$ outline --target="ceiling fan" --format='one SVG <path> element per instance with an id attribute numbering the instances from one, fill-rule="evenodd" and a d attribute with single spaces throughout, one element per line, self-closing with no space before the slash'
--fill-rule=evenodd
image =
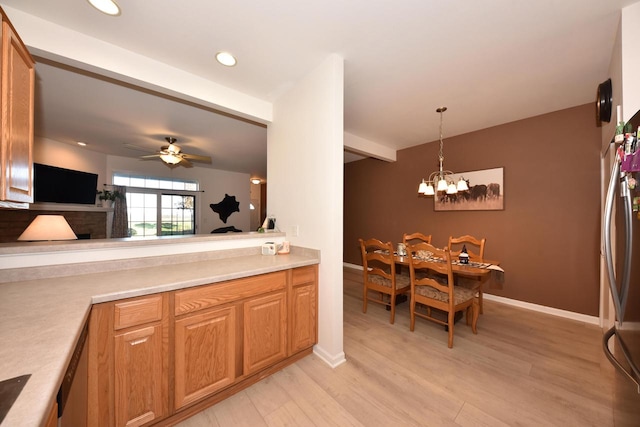
<path id="1" fill-rule="evenodd" d="M 179 146 L 175 144 L 177 138 L 169 137 L 165 137 L 165 140 L 170 144 L 161 147 L 161 150 L 151 155 L 141 156 L 142 159 L 150 159 L 158 157 L 168 165 L 181 165 L 187 167 L 193 167 L 191 161 L 207 163 L 211 163 L 211 157 L 184 153 Z"/>

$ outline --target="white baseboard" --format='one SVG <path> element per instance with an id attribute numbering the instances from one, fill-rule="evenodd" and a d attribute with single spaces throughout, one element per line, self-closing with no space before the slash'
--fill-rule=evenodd
<path id="1" fill-rule="evenodd" d="M 354 264 L 350 264 L 350 263 L 343 262 L 343 267 L 345 267 L 355 269 L 361 271 L 363 270 L 363 266 Z"/>
<path id="2" fill-rule="evenodd" d="M 485 292 L 483 296 L 484 299 L 493 301 L 530 310 L 548 314 L 568 319 L 579 321 L 590 324 L 598 325 L 600 324 L 599 317 L 587 315 L 580 313 L 573 312 L 545 306 L 521 301 L 489 294 Z"/>
<path id="3" fill-rule="evenodd" d="M 548 314 L 568 319 L 575 320 L 590 324 L 600 325 L 599 317 L 554 308 L 507 298 L 486 293 L 482 294 L 484 299 L 493 301 L 517 307 Z M 358 265 L 347 263 L 343 263 L 343 267 L 351 268 L 362 271 L 363 267 Z"/>
<path id="4" fill-rule="evenodd" d="M 314 354 L 316 355 L 328 365 L 332 368 L 335 368 L 340 365 L 346 362 L 345 352 L 341 352 L 336 355 L 332 355 L 328 353 L 318 345 L 315 345 L 313 349 Z"/>

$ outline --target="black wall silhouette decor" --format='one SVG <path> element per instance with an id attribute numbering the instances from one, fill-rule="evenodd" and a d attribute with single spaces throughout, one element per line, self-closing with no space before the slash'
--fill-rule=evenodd
<path id="1" fill-rule="evenodd" d="M 227 194 L 225 194 L 225 198 L 220 202 L 216 204 L 210 204 L 210 208 L 215 212 L 219 214 L 220 219 L 226 224 L 229 217 L 233 212 L 240 212 L 239 207 L 239 202 L 237 201 L 235 196 L 230 196 Z"/>
<path id="2" fill-rule="evenodd" d="M 234 226 L 226 226 L 228 227 L 223 227 L 217 228 L 212 231 L 211 230 L 211 234 L 218 233 L 239 232 L 242 232 L 242 230 L 238 229 Z"/>

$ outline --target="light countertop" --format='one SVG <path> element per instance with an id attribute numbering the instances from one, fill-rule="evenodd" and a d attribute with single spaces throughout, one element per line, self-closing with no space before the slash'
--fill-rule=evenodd
<path id="1" fill-rule="evenodd" d="M 26 374 L 32 374 L 1 426 L 38 426 L 42 425 L 55 398 L 80 333 L 88 317 L 92 304 L 213 283 L 276 271 L 316 264 L 320 262 L 319 252 L 305 249 L 293 250 L 289 255 L 264 256 L 255 254 L 177 264 L 167 263 L 157 266 L 54 278 L 0 283 L 0 375 L 0 381 Z"/>

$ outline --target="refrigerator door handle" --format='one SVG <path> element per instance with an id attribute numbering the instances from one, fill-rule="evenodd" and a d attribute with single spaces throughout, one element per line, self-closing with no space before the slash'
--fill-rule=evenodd
<path id="1" fill-rule="evenodd" d="M 623 271 L 620 295 L 622 311 L 621 315 L 624 314 L 629 291 L 631 272 L 632 250 L 633 222 L 632 199 L 628 184 L 628 176 L 625 176 L 621 184 L 621 195 L 624 207 L 625 227 L 625 251 Z M 619 322 L 623 322 L 623 317 L 621 317 Z"/>
<path id="2" fill-rule="evenodd" d="M 611 327 L 603 336 L 603 349 L 606 356 L 613 365 L 617 369 L 636 385 L 639 394 L 640 392 L 640 383 L 634 373 L 629 371 L 617 360 L 608 347 L 608 343 L 612 336 L 615 335 L 615 327 Z"/>
<path id="3" fill-rule="evenodd" d="M 618 319 L 623 319 L 624 310 L 620 296 L 618 292 L 617 283 L 615 275 L 615 268 L 613 262 L 613 257 L 611 235 L 611 225 L 613 213 L 613 209 L 617 185 L 619 181 L 620 165 L 620 159 L 617 153 L 612 170 L 605 203 L 603 235 L 605 257 L 607 268 L 610 289 L 616 313 Z"/>

